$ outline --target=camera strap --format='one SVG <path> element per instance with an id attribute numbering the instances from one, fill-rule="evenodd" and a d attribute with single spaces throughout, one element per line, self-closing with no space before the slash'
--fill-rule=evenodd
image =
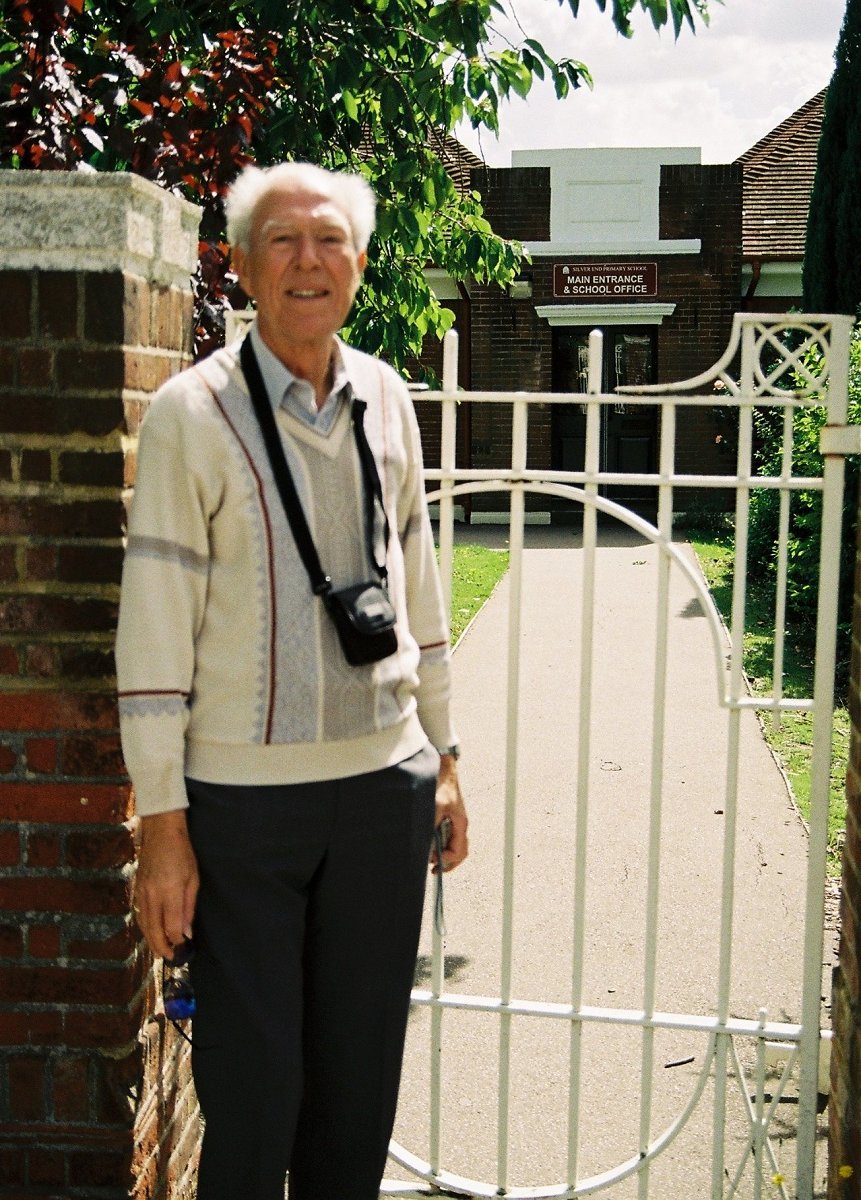
<path id="1" fill-rule="evenodd" d="M 332 579 L 324 572 L 305 517 L 285 455 L 272 404 L 268 395 L 250 337 L 246 336 L 240 349 L 240 364 L 245 377 L 279 494 L 299 553 L 309 577 L 314 594 L 326 597 L 332 590 Z M 381 485 L 376 463 L 365 433 L 363 419 L 367 404 L 355 396 L 351 403 L 351 419 L 363 477 L 365 505 L 365 532 L 369 555 L 384 587 L 387 580 L 386 552 L 390 535 L 390 527 L 383 502 Z"/>

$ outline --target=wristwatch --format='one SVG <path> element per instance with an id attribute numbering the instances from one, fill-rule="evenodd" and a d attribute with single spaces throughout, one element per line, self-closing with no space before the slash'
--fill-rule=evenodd
<path id="1" fill-rule="evenodd" d="M 453 757 L 456 761 L 460 758 L 461 754 L 460 744 L 454 744 L 448 747 L 438 749 L 438 752 L 441 756 L 446 755 Z"/>

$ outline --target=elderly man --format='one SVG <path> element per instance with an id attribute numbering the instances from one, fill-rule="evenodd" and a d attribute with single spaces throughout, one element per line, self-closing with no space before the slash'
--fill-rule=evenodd
<path id="1" fill-rule="evenodd" d="M 418 429 L 405 385 L 391 369 L 338 339 L 356 294 L 374 221 L 374 197 L 363 180 L 300 163 L 243 171 L 228 197 L 228 230 L 242 287 L 256 300 L 257 318 L 244 344 L 223 350 L 168 382 L 154 399 L 142 429 L 122 588 L 117 657 L 122 739 L 142 830 L 135 900 L 138 923 L 154 954 L 166 957 L 193 935 L 192 979 L 196 995 L 192 1061 L 205 1127 L 197 1200 L 282 1200 L 287 1171 L 292 1200 L 372 1200 L 377 1196 L 393 1123 L 432 831 L 447 817 L 451 838 L 436 869 L 452 869 L 467 855 L 467 819 L 456 775 L 457 739 L 449 719 L 449 642 L 425 500 Z M 348 662 L 323 588 L 315 588 L 288 517 L 251 393 L 269 407 L 311 540 L 333 591 L 371 580 L 378 610 L 396 617 L 389 644 L 366 664 Z"/>

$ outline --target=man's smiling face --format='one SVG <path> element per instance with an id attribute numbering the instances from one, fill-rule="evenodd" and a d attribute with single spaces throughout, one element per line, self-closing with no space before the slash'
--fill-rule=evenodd
<path id="1" fill-rule="evenodd" d="M 269 192 L 255 210 L 250 251 L 234 250 L 234 260 L 242 288 L 256 300 L 260 333 L 276 353 L 282 348 L 329 344 L 348 317 L 367 257 L 355 249 L 351 227 L 343 210 L 324 192 L 299 186 Z"/>

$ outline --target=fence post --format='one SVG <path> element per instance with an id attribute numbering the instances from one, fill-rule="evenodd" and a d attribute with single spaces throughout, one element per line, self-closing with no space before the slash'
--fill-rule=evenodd
<path id="1" fill-rule="evenodd" d="M 190 273 L 196 261 L 198 210 L 134 175 L 1 171 L 0 176 L 0 1179 L 0 1195 L 32 1198 L 164 1196 L 193 1153 L 197 1124 L 185 1057 L 152 1012 L 154 1000 L 149 958 L 128 915 L 135 852 L 130 789 L 121 761 L 113 676 L 113 650 L 127 490 L 133 479 L 137 430 L 150 393 L 188 360 L 191 319 Z M 175 1122 L 167 1117 L 175 1094 L 181 1097 Z"/>
<path id="2" fill-rule="evenodd" d="M 833 1040 L 832 1045 L 828 1198 L 832 1200 L 857 1200 L 861 1195 L 861 1112 L 857 1101 L 861 1090 L 861 541 L 859 537 L 856 561 L 849 704 L 851 725 L 849 764 L 847 774 L 847 814 L 843 861 L 841 901 L 841 935 L 838 967 L 834 970 L 832 1006 Z"/>

